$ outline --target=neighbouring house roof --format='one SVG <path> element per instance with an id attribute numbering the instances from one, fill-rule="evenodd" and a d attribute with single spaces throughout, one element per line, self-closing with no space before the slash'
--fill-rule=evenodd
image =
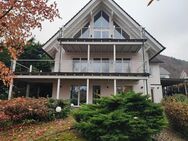
<path id="1" fill-rule="evenodd" d="M 184 60 L 182 60 L 171 57 L 163 55 L 159 55 L 159 57 L 158 55 L 159 59 L 163 61 L 165 63 L 161 63 L 160 66 L 164 68 L 169 72 L 170 72 L 170 78 L 180 78 L 181 76 L 181 72 L 182 74 L 183 70 L 188 70 L 188 61 Z"/>
<path id="2" fill-rule="evenodd" d="M 160 67 L 160 74 L 163 75 L 170 75 L 170 72 L 169 72 L 165 69 L 162 67 Z"/>
<path id="3" fill-rule="evenodd" d="M 121 16 L 121 20 L 125 21 L 129 21 L 130 25 L 131 23 L 131 29 L 133 25 L 139 32 L 141 28 L 141 25 L 135 20 L 123 9 L 113 0 L 107 0 L 109 1 L 103 0 L 90 0 L 80 11 L 63 26 L 63 29 L 67 30 L 67 32 L 73 29 L 79 23 L 78 19 L 81 20 L 86 17 L 87 13 L 89 15 L 93 9 L 99 5 L 99 4 L 104 3 L 102 4 L 109 8 L 114 10 L 112 11 L 117 14 L 119 16 Z M 147 31 L 145 31 L 145 38 L 149 39 L 148 40 L 147 43 L 150 49 L 148 51 L 150 61 L 151 60 L 154 58 L 164 50 L 166 48 L 158 41 Z M 44 44 L 43 48 L 50 56 L 54 57 L 55 52 L 59 49 L 58 48 L 54 46 L 58 46 L 58 42 L 57 40 L 59 37 L 60 30 L 59 30 Z M 138 33 L 139 35 L 141 34 L 139 33 Z M 53 51 L 52 49 L 53 47 Z"/>

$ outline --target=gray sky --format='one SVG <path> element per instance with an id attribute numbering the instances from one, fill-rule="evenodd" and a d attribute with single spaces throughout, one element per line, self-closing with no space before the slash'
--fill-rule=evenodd
<path id="1" fill-rule="evenodd" d="M 188 0 L 162 0 L 154 2 L 151 6 L 147 7 L 147 2 L 150 0 L 114 0 L 127 12 L 138 22 L 144 27 L 160 42 L 167 48 L 162 54 L 178 58 L 179 59 L 183 59 L 188 61 Z M 56 0 L 58 4 L 58 8 L 60 12 L 62 19 L 56 19 L 53 23 L 47 22 L 43 22 L 43 27 L 42 31 L 36 30 L 33 32 L 37 40 L 43 43 L 47 41 L 58 29 L 75 15 L 89 0 Z"/>

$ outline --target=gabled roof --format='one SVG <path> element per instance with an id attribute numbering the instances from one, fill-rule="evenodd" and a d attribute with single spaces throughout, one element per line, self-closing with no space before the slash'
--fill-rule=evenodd
<path id="1" fill-rule="evenodd" d="M 92 9 L 90 8 L 94 8 L 93 9 L 99 5 L 99 4 L 104 3 L 104 4 L 112 9 L 113 9 L 114 12 L 119 13 L 119 15 L 121 15 L 123 20 L 129 20 L 129 21 L 133 26 L 139 30 L 140 30 L 141 25 L 135 20 L 122 8 L 113 0 L 90 0 L 78 13 L 65 24 L 63 28 L 66 30 L 67 29 L 71 29 L 72 31 L 72 28 L 76 27 L 76 24 L 80 23 L 77 21 L 78 22 L 74 22 L 79 19 L 83 19 L 86 15 L 89 15 Z M 147 31 L 145 31 L 145 35 L 148 40 L 148 45 L 154 49 L 148 50 L 150 51 L 149 56 L 150 56 L 150 60 L 152 59 L 165 49 L 165 47 L 158 41 Z M 57 43 L 57 33 L 59 33 L 59 30 L 53 37 L 44 44 L 43 48 L 45 51 L 47 47 L 48 49 L 49 44 L 53 43 L 55 40 Z"/>
<path id="2" fill-rule="evenodd" d="M 181 71 L 184 72 L 187 74 L 188 74 L 188 69 L 184 69 L 184 70 Z"/>

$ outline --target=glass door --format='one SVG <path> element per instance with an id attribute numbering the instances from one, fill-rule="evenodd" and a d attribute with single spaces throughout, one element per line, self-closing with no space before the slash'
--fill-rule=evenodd
<path id="1" fill-rule="evenodd" d="M 86 95 L 87 87 L 83 85 L 83 86 L 72 85 L 71 88 L 71 94 L 70 98 L 71 100 L 71 104 L 74 104 L 74 106 L 80 106 L 80 104 L 85 104 L 86 102 Z"/>

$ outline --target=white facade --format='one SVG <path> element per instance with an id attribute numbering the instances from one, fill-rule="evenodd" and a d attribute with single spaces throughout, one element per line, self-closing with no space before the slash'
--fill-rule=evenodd
<path id="1" fill-rule="evenodd" d="M 37 81 L 45 80 L 52 83 L 52 97 L 59 99 L 59 98 L 66 99 L 71 99 L 74 105 L 78 106 L 82 103 L 93 103 L 95 98 L 103 96 L 108 96 L 116 94 L 119 92 L 126 92 L 132 90 L 136 92 L 150 95 L 154 102 L 159 102 L 162 98 L 162 90 L 160 80 L 160 72 L 159 63 L 151 64 L 150 61 L 165 48 L 161 44 L 146 31 L 131 17 L 118 5 L 112 0 L 92 0 L 59 31 L 42 47 L 53 59 L 55 63 L 51 72 L 41 75 L 33 74 L 17 75 L 16 79 L 19 80 L 23 79 Z M 150 75 L 150 68 L 152 68 L 152 74 Z"/>

